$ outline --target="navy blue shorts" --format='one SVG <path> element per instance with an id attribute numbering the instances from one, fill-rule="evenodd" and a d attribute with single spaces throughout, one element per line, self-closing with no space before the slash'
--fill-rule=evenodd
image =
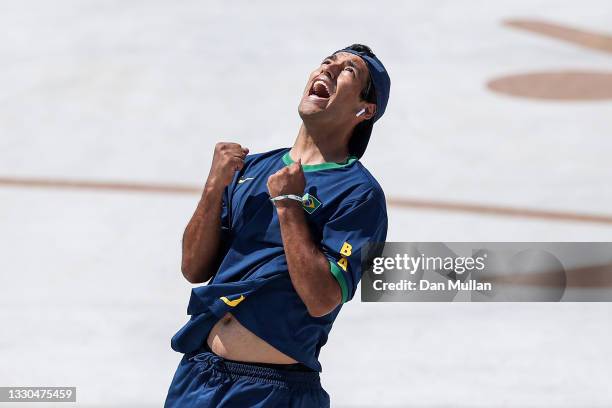
<path id="1" fill-rule="evenodd" d="M 170 387 L 164 407 L 169 408 L 179 407 L 250 408 L 284 407 L 291 408 L 317 408 L 330 406 L 329 396 L 321 386 L 318 372 L 300 368 L 301 365 L 274 365 L 243 363 L 227 360 L 205 349 L 198 353 L 186 354 L 180 362 Z"/>

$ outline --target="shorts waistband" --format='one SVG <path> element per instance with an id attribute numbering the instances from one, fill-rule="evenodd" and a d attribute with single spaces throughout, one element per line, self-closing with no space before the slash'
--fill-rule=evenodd
<path id="1" fill-rule="evenodd" d="M 225 359 L 209 351 L 204 351 L 188 359 L 198 362 L 231 378 L 247 378 L 252 381 L 282 386 L 290 388 L 318 388 L 321 386 L 319 373 L 315 371 L 302 371 L 288 370 L 280 368 L 273 368 L 269 366 L 238 362 Z"/>

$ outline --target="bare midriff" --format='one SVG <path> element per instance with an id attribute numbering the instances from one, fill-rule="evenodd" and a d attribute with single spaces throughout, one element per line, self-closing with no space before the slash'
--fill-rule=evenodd
<path id="1" fill-rule="evenodd" d="M 278 364 L 292 364 L 298 362 L 275 348 L 242 325 L 238 320 L 229 312 L 215 324 L 209 334 L 207 340 L 207 344 L 214 353 L 222 357 L 230 360 L 248 362 Z"/>

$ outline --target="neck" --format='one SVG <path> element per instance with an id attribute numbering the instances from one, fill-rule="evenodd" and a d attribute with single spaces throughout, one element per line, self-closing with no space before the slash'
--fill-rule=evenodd
<path id="1" fill-rule="evenodd" d="M 347 143 L 349 134 L 344 134 L 337 129 L 317 129 L 302 123 L 299 130 L 298 134 L 290 153 L 293 160 L 301 159 L 302 164 L 319 164 L 327 162 L 342 162 L 349 156 L 348 152 Z"/>

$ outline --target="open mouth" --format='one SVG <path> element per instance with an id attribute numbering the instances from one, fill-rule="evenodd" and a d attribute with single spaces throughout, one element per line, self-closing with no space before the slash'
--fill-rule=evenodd
<path id="1" fill-rule="evenodd" d="M 327 99 L 331 96 L 331 92 L 329 87 L 324 81 L 320 80 L 315 80 L 309 92 L 309 96 L 313 95 L 319 98 L 326 99 Z"/>

